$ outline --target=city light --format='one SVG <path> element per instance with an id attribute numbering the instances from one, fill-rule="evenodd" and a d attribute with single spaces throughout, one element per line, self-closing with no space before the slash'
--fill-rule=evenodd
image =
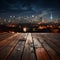
<path id="1" fill-rule="evenodd" d="M 26 32 L 27 30 L 26 26 L 25 28 L 24 26 L 23 31 Z"/>
<path id="2" fill-rule="evenodd" d="M 31 16 L 34 18 L 34 15 Z"/>

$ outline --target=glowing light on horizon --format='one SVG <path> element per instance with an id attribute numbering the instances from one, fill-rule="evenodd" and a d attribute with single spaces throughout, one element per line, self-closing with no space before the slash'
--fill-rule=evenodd
<path id="1" fill-rule="evenodd" d="M 53 19 L 52 12 L 51 15 L 50 19 L 52 20 Z"/>

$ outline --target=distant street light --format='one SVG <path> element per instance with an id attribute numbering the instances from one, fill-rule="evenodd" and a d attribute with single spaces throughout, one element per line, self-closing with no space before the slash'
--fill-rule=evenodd
<path id="1" fill-rule="evenodd" d="M 25 28 L 24 26 L 23 31 L 26 32 L 27 30 L 26 26 Z"/>
<path id="2" fill-rule="evenodd" d="M 31 16 L 34 17 L 34 15 Z"/>

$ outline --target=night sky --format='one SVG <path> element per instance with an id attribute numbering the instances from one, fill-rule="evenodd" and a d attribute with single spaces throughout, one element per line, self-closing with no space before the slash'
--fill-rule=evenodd
<path id="1" fill-rule="evenodd" d="M 60 1 L 58 0 L 0 0 L 0 16 L 4 16 L 5 14 L 5 16 L 12 15 L 18 15 L 22 14 L 22 15 L 26 14 L 30 15 L 28 14 L 38 14 L 39 13 L 40 14 L 44 11 L 48 11 L 46 12 L 51 11 L 54 13 L 54 11 L 56 15 L 59 15 L 60 13 Z"/>

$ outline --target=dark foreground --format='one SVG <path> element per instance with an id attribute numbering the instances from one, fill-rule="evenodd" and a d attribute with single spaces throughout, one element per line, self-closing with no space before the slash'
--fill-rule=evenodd
<path id="1" fill-rule="evenodd" d="M 56 33 L 17 33 L 11 32 L 13 33 L 9 33 L 3 32 L 5 33 L 0 33 L 0 60 L 60 60 L 60 34 Z"/>

